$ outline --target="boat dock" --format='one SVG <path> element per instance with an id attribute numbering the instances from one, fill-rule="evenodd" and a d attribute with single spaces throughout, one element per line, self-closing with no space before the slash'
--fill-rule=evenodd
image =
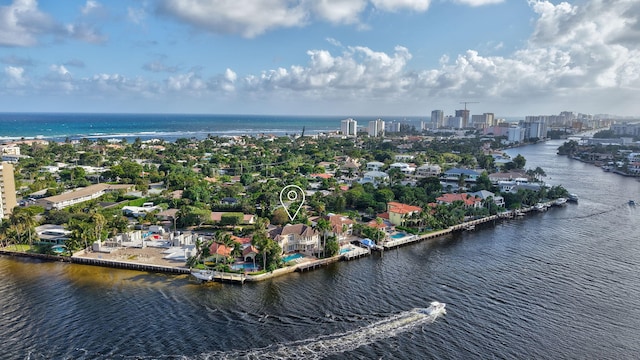
<path id="1" fill-rule="evenodd" d="M 425 240 L 434 238 L 449 234 L 458 231 L 475 229 L 476 225 L 485 223 L 497 220 L 501 218 L 497 215 L 493 215 L 484 218 L 468 221 L 448 228 L 419 235 L 409 235 L 405 237 L 386 241 L 383 245 L 385 250 L 391 249 Z"/>
<path id="2" fill-rule="evenodd" d="M 183 267 L 173 267 L 142 263 L 108 260 L 73 256 L 69 258 L 71 263 L 87 265 L 99 266 L 115 268 L 133 270 L 151 272 L 155 272 L 179 274 L 190 274 L 190 269 Z"/>
<path id="3" fill-rule="evenodd" d="M 355 246 L 351 245 L 350 250 L 340 255 L 342 259 L 343 260 L 347 261 L 370 255 L 371 253 L 371 249 L 363 247 Z"/>
<path id="4" fill-rule="evenodd" d="M 302 272 L 316 269 L 327 265 L 338 261 L 341 257 L 342 256 L 334 256 L 334 257 L 317 260 L 307 262 L 296 265 L 295 271 L 298 272 Z"/>

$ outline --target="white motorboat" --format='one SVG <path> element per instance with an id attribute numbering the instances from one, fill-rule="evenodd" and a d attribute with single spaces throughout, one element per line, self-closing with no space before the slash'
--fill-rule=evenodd
<path id="1" fill-rule="evenodd" d="M 567 201 L 568 201 L 567 198 L 562 197 L 555 200 L 555 205 L 558 206 L 562 206 L 566 205 Z"/>
<path id="2" fill-rule="evenodd" d="M 445 310 L 446 305 L 445 303 L 441 303 L 436 301 L 433 301 L 428 308 L 424 309 L 424 313 L 428 315 L 434 315 L 436 316 L 446 314 L 446 308 Z"/>
<path id="3" fill-rule="evenodd" d="M 199 280 L 204 281 L 212 281 L 214 277 L 214 271 L 210 270 L 192 270 L 190 274 Z"/>

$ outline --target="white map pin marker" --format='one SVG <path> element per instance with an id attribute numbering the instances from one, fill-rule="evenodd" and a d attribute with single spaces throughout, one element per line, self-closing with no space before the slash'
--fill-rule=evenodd
<path id="1" fill-rule="evenodd" d="M 300 210 L 304 204 L 305 198 L 305 194 L 302 188 L 296 185 L 287 185 L 281 190 L 280 195 L 280 201 L 291 221 L 295 219 Z M 288 209 L 293 202 L 299 202 L 299 205 L 295 211 L 292 216 L 292 209 Z"/>

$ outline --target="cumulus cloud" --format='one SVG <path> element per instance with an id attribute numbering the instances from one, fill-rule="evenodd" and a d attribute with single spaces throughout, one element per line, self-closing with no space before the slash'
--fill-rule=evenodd
<path id="1" fill-rule="evenodd" d="M 371 0 L 372 4 L 377 8 L 381 10 L 393 12 L 401 10 L 411 10 L 420 12 L 424 12 L 429 8 L 431 0 Z"/>
<path id="2" fill-rule="evenodd" d="M 99 11 L 102 9 L 102 5 L 98 2 L 93 0 L 88 0 L 85 4 L 81 9 L 81 13 L 84 15 L 88 15 L 94 12 Z"/>
<path id="3" fill-rule="evenodd" d="M 159 12 L 169 15 L 186 22 L 196 27 L 219 33 L 229 33 L 238 34 L 250 38 L 261 34 L 268 30 L 279 28 L 286 28 L 304 25 L 308 15 L 302 5 L 293 3 L 287 0 L 266 0 L 243 2 L 231 0 L 165 0 L 160 3 Z"/>
<path id="4" fill-rule="evenodd" d="M 146 16 L 146 10 L 142 8 L 138 8 L 128 7 L 127 10 L 127 17 L 129 21 L 135 24 L 139 24 L 142 23 Z"/>
<path id="5" fill-rule="evenodd" d="M 85 67 L 85 62 L 79 59 L 72 59 L 65 62 L 64 65 L 68 67 L 83 68 Z"/>
<path id="6" fill-rule="evenodd" d="M 69 24 L 65 26 L 68 35 L 76 39 L 90 43 L 98 44 L 103 43 L 107 41 L 107 36 L 101 33 L 100 30 L 93 26 L 86 23 L 79 23 L 75 24 Z"/>
<path id="7" fill-rule="evenodd" d="M 528 1 L 535 16 L 532 35 L 521 49 L 506 56 L 490 56 L 477 50 L 469 50 L 456 56 L 442 56 L 438 65 L 430 69 L 417 70 L 409 65 L 413 57 L 409 49 L 399 45 L 389 52 L 364 46 L 346 46 L 334 39 L 326 39 L 334 50 L 314 49 L 307 51 L 307 63 L 274 68 L 251 74 L 239 74 L 229 67 L 218 74 L 206 75 L 206 69 L 195 69 L 185 73 L 160 61 L 145 64 L 146 70 L 170 73 L 163 79 L 154 81 L 114 74 L 99 74 L 89 78 L 75 79 L 70 76 L 67 63 L 51 68 L 52 74 L 67 75 L 66 79 L 51 77 L 51 81 L 68 81 L 69 89 L 81 93 L 132 97 L 137 95 L 157 99 L 179 96 L 197 98 L 222 94 L 235 94 L 241 97 L 290 99 L 293 94 L 301 102 L 332 101 L 398 104 L 423 103 L 428 98 L 471 98 L 486 102 L 493 100 L 519 104 L 528 101 L 556 99 L 599 103 L 610 89 L 620 98 L 636 93 L 640 88 L 640 8 L 636 0 L 620 0 L 616 1 L 590 0 L 576 5 L 546 1 Z M 28 83 L 22 65 L 8 63 L 3 75 L 15 86 Z M 273 22 L 249 31 L 242 27 L 235 29 L 246 36 L 271 29 Z M 196 16 L 198 9 L 212 11 L 207 3 L 189 0 L 180 4 L 199 5 L 190 11 Z M 289 10 L 292 2 L 272 0 L 271 4 Z M 218 1 L 218 5 L 226 5 L 226 14 L 235 6 L 235 2 Z M 252 4 L 254 13 L 262 7 Z M 349 17 L 335 16 L 335 22 Z M 345 15 L 359 10 L 344 10 Z M 167 0 L 165 6 L 175 3 Z"/>
<path id="8" fill-rule="evenodd" d="M 37 45 L 40 37 L 51 36 L 58 38 L 64 38 L 68 37 L 91 43 L 103 43 L 107 38 L 95 26 L 88 23 L 83 22 L 64 24 L 57 22 L 49 15 L 39 10 L 37 0 L 14 0 L 12 4 L 7 6 L 0 6 L 0 46 L 4 46 L 27 47 Z M 88 1 L 81 9 L 81 13 L 86 15 L 96 13 L 102 8 L 100 4 L 94 1 Z"/>
<path id="9" fill-rule="evenodd" d="M 28 58 L 24 58 L 13 55 L 11 55 L 0 58 L 0 62 L 9 65 L 19 66 L 23 67 L 28 66 L 33 66 L 36 64 L 35 63 L 32 59 Z"/>
<path id="10" fill-rule="evenodd" d="M 310 2 L 310 10 L 314 13 L 321 19 L 328 21 L 332 23 L 353 24 L 359 22 L 359 14 L 367 7 L 367 0 L 318 0 Z"/>
<path id="11" fill-rule="evenodd" d="M 12 4 L 7 6 L 0 6 L 0 46 L 31 46 L 37 44 L 37 36 L 50 32 L 59 32 L 59 27 L 50 16 L 40 11 L 35 0 L 14 0 Z"/>
<path id="12" fill-rule="evenodd" d="M 158 7 L 159 12 L 191 25 L 193 27 L 216 33 L 233 34 L 239 34 L 245 37 L 252 38 L 274 29 L 305 26 L 315 20 L 326 21 L 335 24 L 355 24 L 364 28 L 360 18 L 367 9 L 374 8 L 381 11 L 394 12 L 405 10 L 420 12 L 427 11 L 432 0 L 256 0 L 248 2 L 241 2 L 230 0 L 163 0 Z M 496 0 L 483 0 L 491 2 Z"/>
<path id="13" fill-rule="evenodd" d="M 456 0 L 454 1 L 461 4 L 468 5 L 474 7 L 482 6 L 501 3 L 505 1 L 503 0 Z"/>
<path id="14" fill-rule="evenodd" d="M 66 68 L 64 65 L 56 65 L 54 64 L 50 66 L 50 70 L 55 73 L 61 76 L 65 76 L 70 75 L 70 73 Z"/>
<path id="15" fill-rule="evenodd" d="M 5 87 L 10 89 L 13 88 L 19 88 L 25 85 L 27 81 L 24 75 L 24 68 L 16 66 L 8 66 L 4 68 L 4 73 L 7 79 L 4 85 Z"/>
<path id="16" fill-rule="evenodd" d="M 158 73 L 163 72 L 174 73 L 178 71 L 178 67 L 176 66 L 172 66 L 166 65 L 163 61 L 157 60 L 155 61 L 149 62 L 143 65 L 143 69 L 151 72 L 155 72 Z"/>

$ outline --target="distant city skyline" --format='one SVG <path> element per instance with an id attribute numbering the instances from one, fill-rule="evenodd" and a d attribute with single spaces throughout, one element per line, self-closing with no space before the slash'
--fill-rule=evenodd
<path id="1" fill-rule="evenodd" d="M 640 21 L 640 8 L 636 0 L 515 1 L 497 0 L 360 0 L 346 1 L 260 0 L 234 3 L 226 0 L 154 0 L 138 2 L 83 0 L 54 1 L 15 0 L 0 2 L 0 112 L 173 113 L 314 115 L 397 117 L 414 116 L 430 118 L 432 110 L 441 109 L 447 116 L 467 107 L 469 115 L 494 113 L 496 119 L 560 113 L 564 111 L 625 116 L 640 116 L 636 103 L 640 84 L 640 44 L 637 26 Z"/>

